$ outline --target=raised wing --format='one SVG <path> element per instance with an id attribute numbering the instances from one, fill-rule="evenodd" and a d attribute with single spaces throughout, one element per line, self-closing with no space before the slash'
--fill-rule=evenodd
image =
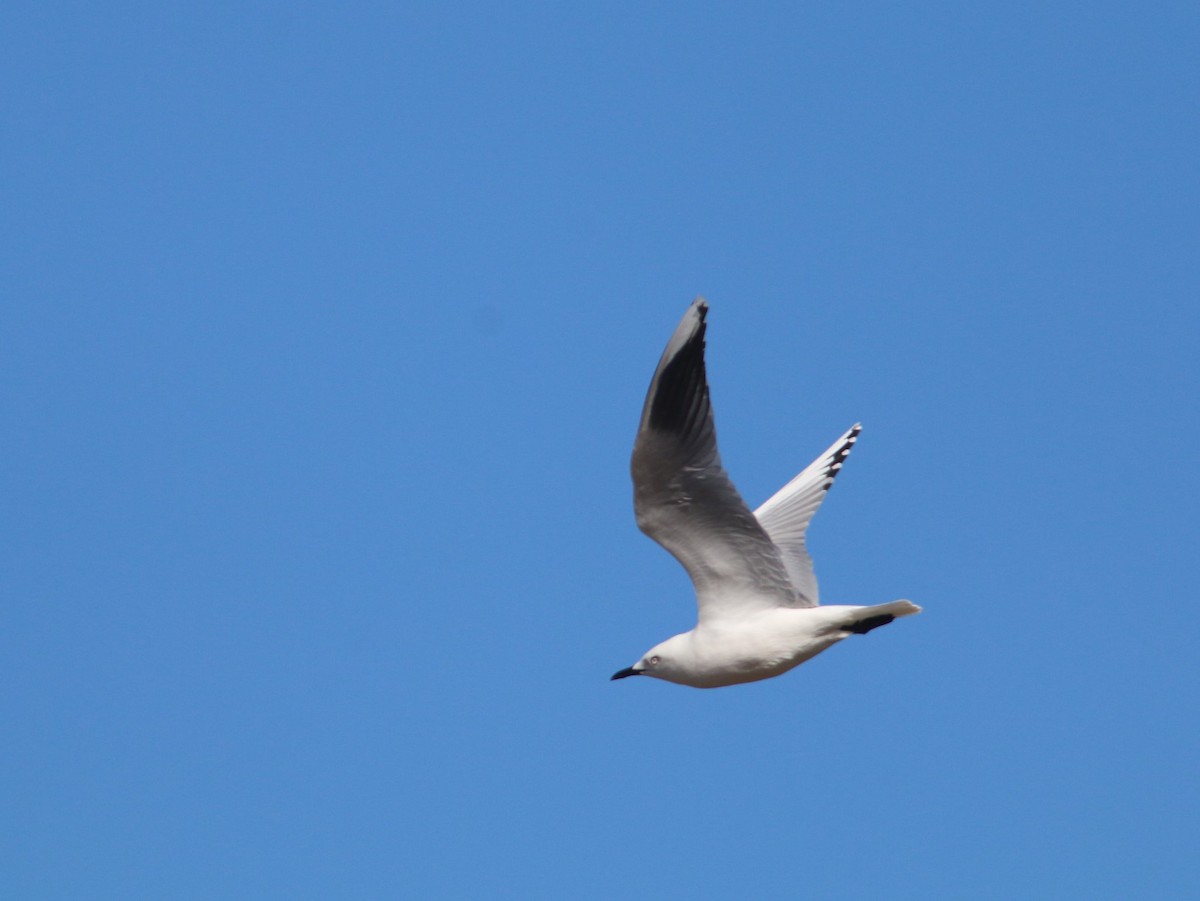
<path id="1" fill-rule="evenodd" d="M 760 507 L 755 513 L 756 518 L 780 552 L 791 581 L 799 597 L 798 606 L 818 606 L 818 588 L 811 557 L 806 548 L 805 535 L 809 523 L 841 469 L 861 431 L 861 424 L 856 424 L 819 457 Z"/>
<path id="2" fill-rule="evenodd" d="M 635 510 L 639 527 L 676 557 L 688 572 L 696 588 L 700 620 L 742 615 L 765 608 L 795 605 L 798 601 L 779 552 L 723 470 L 719 457 L 704 363 L 706 301 L 698 297 L 684 316 L 662 355 L 648 392 L 631 461 Z"/>

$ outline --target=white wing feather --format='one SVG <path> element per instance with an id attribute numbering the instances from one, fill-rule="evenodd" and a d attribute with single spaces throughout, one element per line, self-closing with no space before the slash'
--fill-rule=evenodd
<path id="1" fill-rule="evenodd" d="M 813 607 L 818 605 L 818 588 L 811 557 L 807 550 L 805 538 L 808 525 L 842 467 L 861 431 L 861 424 L 856 424 L 799 474 L 755 511 L 755 517 L 781 553 L 783 562 L 799 598 L 797 606 Z"/>

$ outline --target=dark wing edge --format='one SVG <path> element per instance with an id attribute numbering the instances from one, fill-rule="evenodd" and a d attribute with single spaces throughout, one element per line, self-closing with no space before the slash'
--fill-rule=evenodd
<path id="1" fill-rule="evenodd" d="M 674 332 L 661 357 L 647 394 L 639 431 L 643 432 L 648 428 L 671 437 L 690 448 L 712 431 L 712 411 L 704 360 L 708 305 L 704 298 L 698 297 L 694 301 Z"/>
<path id="2" fill-rule="evenodd" d="M 708 596 L 722 594 L 722 588 L 743 588 L 747 596 L 771 597 L 775 606 L 795 603 L 795 594 L 780 553 L 721 467 L 704 360 L 707 302 L 698 297 L 684 316 L 665 348 L 648 391 L 631 461 L 635 511 L 639 528 L 675 556 L 688 572 L 696 588 L 703 617 Z"/>

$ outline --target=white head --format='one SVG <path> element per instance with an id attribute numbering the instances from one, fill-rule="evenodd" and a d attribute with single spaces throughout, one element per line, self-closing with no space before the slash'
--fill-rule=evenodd
<path id="1" fill-rule="evenodd" d="M 686 677 L 691 668 L 692 656 L 691 633 L 683 633 L 666 640 L 647 651 L 637 663 L 614 674 L 610 679 L 615 680 L 637 675 L 651 676 L 673 682 L 686 682 Z"/>

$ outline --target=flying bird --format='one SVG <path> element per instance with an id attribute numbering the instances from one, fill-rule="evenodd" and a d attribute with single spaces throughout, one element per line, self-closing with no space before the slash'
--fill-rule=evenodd
<path id="1" fill-rule="evenodd" d="M 649 387 L 631 460 L 636 519 L 640 529 L 670 552 L 686 569 L 695 587 L 698 610 L 697 626 L 651 648 L 635 663 L 610 677 L 648 676 L 697 688 L 712 688 L 760 680 L 780 675 L 851 635 L 867 633 L 902 616 L 919 613 L 921 608 L 905 599 L 873 606 L 818 605 L 817 583 L 805 542 L 807 527 L 858 438 L 862 426 L 856 424 L 805 469 L 752 514 L 723 468 L 718 451 L 704 359 L 707 302 L 698 297 L 687 311 L 667 345 Z"/>

